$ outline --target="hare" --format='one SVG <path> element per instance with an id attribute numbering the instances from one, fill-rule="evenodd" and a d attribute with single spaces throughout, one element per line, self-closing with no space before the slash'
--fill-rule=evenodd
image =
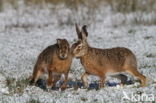
<path id="1" fill-rule="evenodd" d="M 82 27 L 81 32 L 77 24 L 76 25 L 75 24 L 76 28 L 77 35 L 79 40 L 75 43 L 72 45 L 71 49 L 73 56 L 80 59 L 81 63 L 85 69 L 85 73 L 83 74 L 81 78 L 83 82 L 85 87 L 89 86 L 88 85 L 87 80 L 88 75 L 95 75 L 100 77 L 100 81 L 99 84 L 100 88 L 104 87 L 104 83 L 106 74 L 108 73 L 127 72 L 137 77 L 141 80 L 141 85 L 144 86 L 146 85 L 146 77 L 137 71 L 137 63 L 135 55 L 132 52 L 132 51 L 126 48 L 122 47 L 118 47 L 107 49 L 101 49 L 92 47 L 88 44 L 87 39 L 88 33 L 85 25 Z"/>
<path id="2" fill-rule="evenodd" d="M 64 73 L 65 77 L 64 82 L 62 86 L 61 85 L 61 89 L 65 89 L 67 84 L 68 74 L 72 61 L 72 56 L 70 50 L 70 46 L 67 40 L 65 39 L 57 39 L 57 43 L 53 45 L 49 46 L 45 49 L 39 54 L 38 59 L 34 67 L 32 79 L 31 78 L 30 84 L 35 84 L 39 78 L 43 73 L 48 72 L 47 87 L 49 88 L 55 85 L 55 84 L 60 78 L 62 73 L 63 75 Z"/>

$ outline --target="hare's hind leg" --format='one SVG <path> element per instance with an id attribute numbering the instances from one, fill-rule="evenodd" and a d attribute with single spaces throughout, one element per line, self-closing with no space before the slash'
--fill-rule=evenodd
<path id="1" fill-rule="evenodd" d="M 146 77 L 140 73 L 138 72 L 137 68 L 131 68 L 127 70 L 127 72 L 137 77 L 141 80 L 141 85 L 142 87 L 146 86 Z"/>
<path id="2" fill-rule="evenodd" d="M 84 88 L 87 88 L 88 86 L 88 75 L 89 75 L 86 71 L 81 77 L 82 83 L 83 81 Z"/>
<path id="3" fill-rule="evenodd" d="M 30 85 L 35 85 L 40 76 L 43 74 L 43 70 L 42 69 L 44 68 L 39 67 L 41 68 L 36 68 L 33 73 L 33 77 L 30 82 Z"/>

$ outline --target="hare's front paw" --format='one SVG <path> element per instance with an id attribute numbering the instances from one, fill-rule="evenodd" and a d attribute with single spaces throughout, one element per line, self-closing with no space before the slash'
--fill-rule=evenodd
<path id="1" fill-rule="evenodd" d="M 84 88 L 88 88 L 88 75 L 89 74 L 85 73 L 81 76 L 82 83 L 83 81 Z"/>
<path id="2" fill-rule="evenodd" d="M 53 83 L 49 80 L 47 80 L 47 82 L 46 87 L 49 92 L 52 88 L 53 86 Z"/>
<path id="3" fill-rule="evenodd" d="M 46 85 L 46 89 L 49 93 L 50 89 L 51 91 L 53 86 L 51 85 Z"/>
<path id="4" fill-rule="evenodd" d="M 88 82 L 83 82 L 83 88 L 86 89 L 89 87 Z"/>
<path id="5" fill-rule="evenodd" d="M 104 88 L 104 83 L 99 83 L 99 88 Z"/>
<path id="6" fill-rule="evenodd" d="M 67 87 L 66 83 L 65 85 L 64 83 L 61 87 L 61 90 L 64 91 Z"/>

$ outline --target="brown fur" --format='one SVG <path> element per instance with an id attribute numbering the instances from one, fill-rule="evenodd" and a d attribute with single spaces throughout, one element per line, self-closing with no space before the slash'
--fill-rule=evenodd
<path id="1" fill-rule="evenodd" d="M 104 87 L 105 75 L 108 73 L 127 72 L 137 77 L 141 80 L 142 86 L 145 86 L 146 82 L 146 77 L 137 71 L 137 63 L 135 55 L 133 54 L 131 50 L 128 49 L 123 47 L 119 47 L 107 49 L 103 49 L 95 48 L 91 47 L 87 42 L 87 36 L 88 34 L 85 26 L 82 27 L 82 31 L 81 32 L 76 24 L 76 28 L 78 36 L 80 40 L 72 45 L 72 52 L 74 56 L 80 59 L 81 63 L 84 67 L 85 68 L 85 72 L 82 76 L 82 81 L 83 81 L 85 86 L 87 86 L 87 76 L 91 74 L 92 75 L 96 75 L 100 77 L 100 87 Z"/>
<path id="2" fill-rule="evenodd" d="M 66 85 L 68 77 L 68 72 L 69 72 L 72 61 L 72 57 L 70 51 L 70 47 L 68 41 L 65 39 L 57 39 L 57 44 L 52 45 L 47 47 L 46 49 L 42 51 L 38 57 L 38 59 L 35 65 L 33 73 L 33 77 L 30 83 L 31 84 L 35 84 L 39 78 L 43 73 L 48 72 L 48 76 L 47 85 L 48 87 L 52 87 L 60 78 L 62 73 L 63 75 L 64 73 L 65 77 L 64 83 L 61 88 L 64 89 L 66 88 Z"/>

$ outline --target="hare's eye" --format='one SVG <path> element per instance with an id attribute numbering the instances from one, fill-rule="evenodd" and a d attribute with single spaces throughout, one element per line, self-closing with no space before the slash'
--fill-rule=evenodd
<path id="1" fill-rule="evenodd" d="M 80 49 L 76 49 L 76 52 L 80 52 Z"/>
<path id="2" fill-rule="evenodd" d="M 78 46 L 77 49 L 81 49 L 81 46 Z"/>

